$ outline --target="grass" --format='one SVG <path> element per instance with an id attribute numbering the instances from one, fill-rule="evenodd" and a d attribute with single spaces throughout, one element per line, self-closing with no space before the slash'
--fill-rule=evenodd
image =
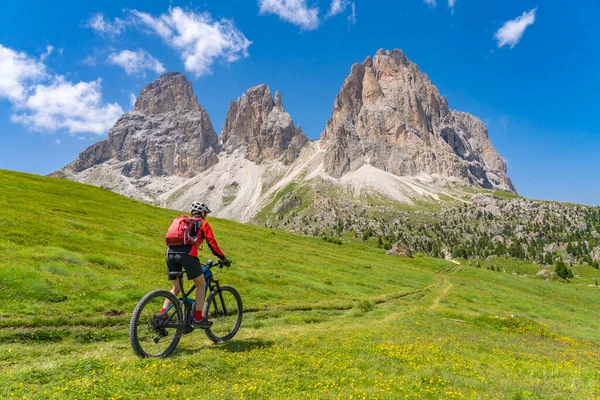
<path id="1" fill-rule="evenodd" d="M 312 202 L 314 195 L 309 186 L 299 186 L 295 183 L 291 183 L 281 190 L 276 192 L 269 204 L 268 204 L 259 211 L 258 215 L 254 218 L 257 223 L 262 224 L 275 215 L 284 215 L 292 213 L 298 213 L 308 207 L 310 202 Z M 274 213 L 273 211 L 278 202 L 288 193 L 292 193 L 302 199 L 302 203 L 298 206 L 290 210 Z"/>
<path id="2" fill-rule="evenodd" d="M 130 314 L 138 300 L 149 290 L 169 287 L 165 277 L 163 234 L 176 211 L 159 209 L 104 190 L 66 181 L 0 170 L 0 397 L 5 398 L 220 398 L 443 399 L 496 399 L 599 398 L 600 289 L 588 286 L 599 273 L 586 265 L 572 268 L 581 277 L 570 283 L 531 278 L 537 266 L 504 258 L 490 261 L 508 272 L 487 271 L 485 259 L 459 265 L 418 255 L 411 259 L 385 256 L 385 251 L 358 243 L 338 245 L 321 240 L 217 219 L 209 219 L 221 247 L 235 263 L 221 274 L 222 282 L 233 285 L 241 292 L 246 311 L 240 332 L 232 341 L 214 346 L 200 331 L 185 336 L 170 359 L 137 359 L 129 347 L 127 332 Z M 204 249 L 201 259 L 209 258 Z"/>

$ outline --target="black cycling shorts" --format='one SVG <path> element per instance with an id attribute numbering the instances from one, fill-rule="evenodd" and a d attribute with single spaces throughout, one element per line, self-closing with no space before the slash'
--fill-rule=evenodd
<path id="1" fill-rule="evenodd" d="M 189 255 L 184 253 L 177 253 L 167 252 L 166 257 L 167 273 L 172 272 L 181 272 L 183 267 L 183 270 L 185 270 L 188 280 L 192 280 L 203 274 L 202 267 L 200 262 L 198 258 Z"/>

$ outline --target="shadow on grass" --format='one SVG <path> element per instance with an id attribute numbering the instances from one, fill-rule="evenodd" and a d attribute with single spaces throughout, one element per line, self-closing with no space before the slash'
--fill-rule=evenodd
<path id="1" fill-rule="evenodd" d="M 255 339 L 244 339 L 242 340 L 233 340 L 224 342 L 216 345 L 219 349 L 228 352 L 236 353 L 252 351 L 252 350 L 271 347 L 275 342 L 271 340 Z"/>

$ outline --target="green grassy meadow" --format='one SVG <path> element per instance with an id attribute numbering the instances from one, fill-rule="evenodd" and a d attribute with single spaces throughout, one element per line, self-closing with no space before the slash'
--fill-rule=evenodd
<path id="1" fill-rule="evenodd" d="M 209 219 L 220 245 L 234 265 L 221 273 L 220 280 L 239 289 L 246 309 L 241 329 L 233 340 L 216 346 L 199 330 L 183 337 L 176 351 L 168 359 L 138 359 L 127 341 L 130 315 L 137 301 L 151 289 L 168 288 L 164 262 L 164 234 L 172 218 L 180 213 L 143 204 L 102 189 L 63 180 L 0 170 L 0 398 L 129 399 L 163 398 L 290 399 L 600 399 L 600 289 L 592 284 L 600 278 L 598 271 L 585 265 L 572 268 L 579 277 L 568 282 L 534 278 L 538 266 L 499 257 L 492 262 L 507 272 L 488 271 L 484 259 L 478 269 L 475 260 L 456 265 L 446 261 L 418 255 L 411 259 L 386 256 L 385 251 L 363 243 L 345 243 L 341 246 L 318 239 L 214 218 Z M 212 258 L 206 247 L 200 259 Z"/>

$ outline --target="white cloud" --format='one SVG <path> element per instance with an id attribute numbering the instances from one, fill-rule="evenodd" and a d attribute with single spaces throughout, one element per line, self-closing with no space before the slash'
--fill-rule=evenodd
<path id="1" fill-rule="evenodd" d="M 518 18 L 508 21 L 496 32 L 495 37 L 498 41 L 498 48 L 502 47 L 507 44 L 509 45 L 511 49 L 519 42 L 526 28 L 535 22 L 535 16 L 537 9 L 536 8 L 528 12 L 525 12 Z"/>
<path id="2" fill-rule="evenodd" d="M 13 113 L 11 118 L 13 122 L 22 123 L 33 130 L 53 132 L 60 129 L 67 129 L 70 133 L 89 132 L 99 134 L 105 133 L 123 112 L 122 108 L 116 103 L 106 104 L 102 101 L 102 93 L 101 80 L 89 82 L 80 82 L 75 84 L 66 80 L 64 76 L 49 73 L 45 65 L 36 59 L 0 45 L 0 98 L 6 98 L 12 103 Z"/>
<path id="3" fill-rule="evenodd" d="M 46 49 L 46 52 L 40 55 L 40 60 L 43 61 L 49 57 L 52 53 L 54 49 L 54 47 L 50 45 L 48 45 Z"/>
<path id="4" fill-rule="evenodd" d="M 331 4 L 330 9 L 327 15 L 328 17 L 336 15 L 345 11 L 345 10 L 349 4 L 349 0 L 332 0 Z"/>
<path id="5" fill-rule="evenodd" d="M 59 139 L 55 139 L 55 144 L 59 145 L 61 142 Z"/>
<path id="6" fill-rule="evenodd" d="M 260 12 L 262 14 L 274 14 L 278 16 L 283 20 L 299 26 L 306 30 L 312 30 L 317 28 L 319 24 L 319 8 L 309 8 L 305 0 L 259 0 Z M 341 3 L 346 1 L 336 0 L 339 4 L 338 7 L 341 7 Z M 333 8 L 336 1 L 333 0 L 332 7 Z"/>
<path id="7" fill-rule="evenodd" d="M 106 20 L 103 13 L 96 13 L 91 17 L 86 26 L 92 29 L 97 33 L 104 36 L 115 37 L 119 35 L 124 31 L 126 27 L 126 22 L 116 17 L 112 23 Z"/>
<path id="8" fill-rule="evenodd" d="M 168 14 L 163 14 L 158 17 L 154 17 L 146 13 L 133 10 L 132 13 L 137 17 L 138 22 L 149 28 L 162 38 L 166 44 L 179 51 L 186 70 L 199 76 L 211 73 L 211 67 L 215 61 L 219 60 L 230 63 L 248 55 L 247 50 L 251 43 L 235 25 L 232 20 L 222 19 L 218 21 L 213 20 L 209 13 L 195 13 L 191 11 L 187 12 L 178 7 L 168 9 Z"/>
<path id="9" fill-rule="evenodd" d="M 448 0 L 448 8 L 450 8 L 452 13 L 454 12 L 454 8 L 456 1 L 457 0 Z"/>
<path id="10" fill-rule="evenodd" d="M 434 8 L 437 6 L 436 0 L 423 0 L 429 7 Z"/>
<path id="11" fill-rule="evenodd" d="M 137 98 L 135 94 L 130 92 L 129 95 L 130 104 L 132 109 L 134 109 Z"/>
<path id="12" fill-rule="evenodd" d="M 82 62 L 83 64 L 88 66 L 93 67 L 95 66 L 97 62 L 95 57 L 91 56 L 89 56 L 82 60 Z"/>
<path id="13" fill-rule="evenodd" d="M 24 53 L 15 51 L 0 44 L 0 82 L 0 98 L 5 97 L 12 101 L 21 101 L 27 96 L 27 88 L 33 81 L 37 81 L 44 78 L 47 74 L 45 65 L 37 60 L 28 56 Z"/>
<path id="14" fill-rule="evenodd" d="M 356 10 L 355 3 L 348 0 L 332 0 L 329 10 L 325 18 L 329 18 L 341 13 L 345 12 L 348 7 L 352 10 L 348 16 L 348 23 L 353 26 L 356 22 Z"/>
<path id="15" fill-rule="evenodd" d="M 164 66 L 155 58 L 147 52 L 141 49 L 137 51 L 124 50 L 119 53 L 111 53 L 106 60 L 111 64 L 117 65 L 122 67 L 128 75 L 133 75 L 147 70 L 151 70 L 157 73 L 161 73 L 165 71 Z"/>
<path id="16" fill-rule="evenodd" d="M 355 4 L 353 1 L 351 4 L 351 13 L 348 17 L 348 23 L 352 25 L 355 25 L 356 23 L 356 9 Z"/>
<path id="17" fill-rule="evenodd" d="M 12 116 L 12 121 L 24 124 L 33 130 L 54 132 L 60 129 L 65 129 L 72 133 L 88 132 L 98 134 L 104 134 L 124 112 L 118 103 L 104 104 L 102 100 L 101 78 L 90 82 L 81 82 L 74 84 L 68 81 L 62 76 L 55 76 L 49 85 L 38 84 L 33 87 L 31 95 L 24 102 L 15 104 L 17 112 Z"/>

